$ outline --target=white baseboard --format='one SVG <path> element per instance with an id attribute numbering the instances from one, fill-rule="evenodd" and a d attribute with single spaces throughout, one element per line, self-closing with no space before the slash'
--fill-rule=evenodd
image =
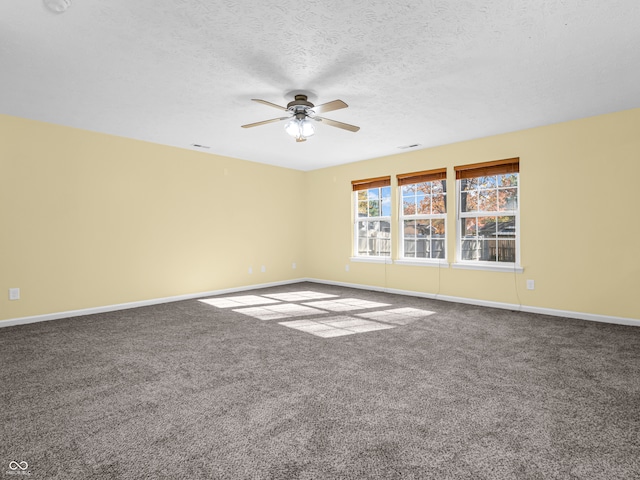
<path id="1" fill-rule="evenodd" d="M 395 289 L 342 282 L 338 282 L 311 278 L 307 278 L 306 281 L 324 284 L 396 294 L 439 300 L 456 303 L 460 303 L 516 311 L 569 318 L 591 321 L 640 327 L 640 319 L 610 316 L 554 309 L 523 305 L 498 302 L 428 293 L 414 291 Z"/>
<path id="2" fill-rule="evenodd" d="M 85 315 L 121 310 L 218 295 L 304 282 L 309 282 L 403 295 L 495 308 L 569 318 L 591 321 L 640 327 L 640 319 L 610 316 L 514 304 L 505 303 L 405 290 L 311 278 L 301 278 L 291 280 L 243 286 L 204 292 L 119 304 L 33 316 L 4 320 L 0 320 L 0 328 Z"/>
<path id="3" fill-rule="evenodd" d="M 257 289 L 303 282 L 306 279 L 294 279 L 283 281 L 250 285 L 225 289 L 189 294 L 118 304 L 68 311 L 25 317 L 4 320 L 0 320 L 0 328 L 59 319 L 114 311 L 141 307 L 192 299 Z"/>

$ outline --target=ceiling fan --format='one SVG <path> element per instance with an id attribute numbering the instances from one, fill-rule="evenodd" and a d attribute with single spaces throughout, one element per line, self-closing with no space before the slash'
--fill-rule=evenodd
<path id="1" fill-rule="evenodd" d="M 336 100 L 316 106 L 308 100 L 307 94 L 295 94 L 295 99 L 288 103 L 286 107 L 281 106 L 261 99 L 253 99 L 251 100 L 287 112 L 288 116 L 281 117 L 244 125 L 241 128 L 248 128 L 281 121 L 288 120 L 285 126 L 285 131 L 290 135 L 296 138 L 296 142 L 304 142 L 309 137 L 313 135 L 315 131 L 312 120 L 324 123 L 331 126 L 354 132 L 358 131 L 360 127 L 344 123 L 318 116 L 319 113 L 323 113 L 349 107 L 346 103 L 341 100 Z"/>

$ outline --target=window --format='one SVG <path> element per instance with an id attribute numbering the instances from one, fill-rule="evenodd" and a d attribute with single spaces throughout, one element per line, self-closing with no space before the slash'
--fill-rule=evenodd
<path id="1" fill-rule="evenodd" d="M 446 168 L 428 171 L 397 175 L 401 202 L 400 211 L 400 259 L 446 259 Z"/>
<path id="2" fill-rule="evenodd" d="M 380 177 L 380 178 L 352 181 L 354 201 L 354 257 L 390 257 L 391 247 L 390 231 L 391 211 L 391 196 L 390 177 Z"/>
<path id="3" fill-rule="evenodd" d="M 519 264 L 518 242 L 519 218 L 518 202 L 519 158 L 510 159 L 465 166 L 455 167 L 458 190 L 458 262 L 494 262 L 494 264 Z"/>

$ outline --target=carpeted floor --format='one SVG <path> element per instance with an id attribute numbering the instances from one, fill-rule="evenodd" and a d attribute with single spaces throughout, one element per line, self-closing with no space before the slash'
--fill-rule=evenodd
<path id="1" fill-rule="evenodd" d="M 0 477 L 46 479 L 629 479 L 640 478 L 640 332 L 638 328 L 535 315 L 308 283 L 301 283 L 208 299 L 210 303 L 194 300 L 0 329 Z"/>

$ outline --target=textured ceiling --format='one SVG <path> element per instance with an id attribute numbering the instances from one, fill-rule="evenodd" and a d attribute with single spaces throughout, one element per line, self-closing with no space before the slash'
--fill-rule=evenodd
<path id="1" fill-rule="evenodd" d="M 29 118 L 189 149 L 193 143 L 209 146 L 208 152 L 303 170 L 307 170 L 401 152 L 397 147 L 417 143 L 423 148 L 640 106 L 640 2 L 636 0 L 610 0 L 606 3 L 569 0 L 406 1 L 352 0 L 348 2 L 328 0 L 75 0 L 67 13 L 53 14 L 38 0 L 1 0 L 0 5 L 0 113 Z M 240 125 L 278 117 L 282 112 L 249 100 L 259 98 L 282 105 L 293 99 L 286 94 L 295 90 L 309 91 L 315 104 L 341 99 L 351 106 L 323 116 L 362 127 L 357 134 L 318 124 L 315 137 L 297 144 L 279 122 L 245 130 Z"/>

